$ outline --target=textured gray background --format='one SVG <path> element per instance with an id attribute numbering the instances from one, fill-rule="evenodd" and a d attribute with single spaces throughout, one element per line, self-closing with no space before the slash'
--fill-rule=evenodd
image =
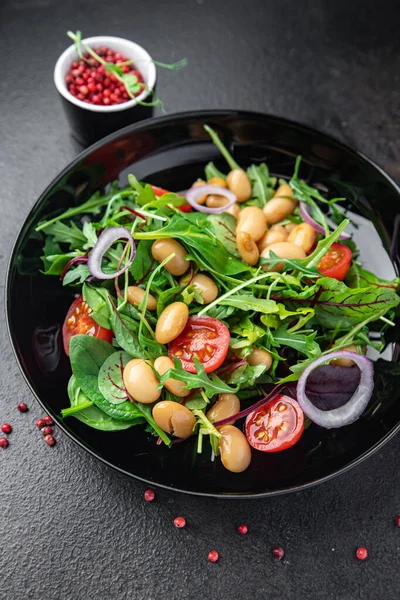
<path id="1" fill-rule="evenodd" d="M 143 486 L 109 470 L 59 432 L 55 449 L 47 448 L 33 424 L 41 414 L 17 367 L 4 326 L 0 332 L 0 421 L 10 421 L 14 427 L 8 450 L 0 450 L 0 599 L 132 599 L 265 598 L 269 600 L 336 599 L 397 600 L 400 590 L 400 529 L 394 526 L 394 516 L 400 512 L 400 484 L 398 476 L 399 435 L 370 460 L 338 479 L 298 495 L 253 502 L 223 502 L 159 492 L 153 505 L 143 502 Z M 0 282 L 4 288 L 6 265 L 14 238 L 28 210 L 48 182 L 80 151 L 70 135 L 52 81 L 52 67 L 67 43 L 64 30 L 81 28 L 85 35 L 112 34 L 130 38 L 144 45 L 154 57 L 167 62 L 186 56 L 191 66 L 178 73 L 160 72 L 158 90 L 169 112 L 206 108 L 239 108 L 269 112 L 319 127 L 362 150 L 399 180 L 400 170 L 398 3 L 394 1 L 305 1 L 141 0 L 62 2 L 55 0 L 0 0 L 0 207 Z M 278 543 L 286 548 L 286 559 L 279 564 L 271 559 L 271 548 Z M 362 564 L 353 557 L 357 545 L 367 545 L 370 559 Z M 177 531 L 171 522 L 176 515 L 185 515 L 189 527 Z M 209 549 L 218 549 L 221 559 L 216 565 L 206 562 Z M 22 400 L 28 401 L 30 413 L 20 415 L 15 406 Z M 235 527 L 244 521 L 250 527 L 248 536 L 239 536 Z"/>

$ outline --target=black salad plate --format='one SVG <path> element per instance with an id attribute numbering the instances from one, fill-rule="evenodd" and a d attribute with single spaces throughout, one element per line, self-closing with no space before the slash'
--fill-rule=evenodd
<path id="1" fill-rule="evenodd" d="M 63 288 L 59 279 L 41 275 L 42 235 L 33 231 L 36 224 L 86 200 L 97 190 L 103 190 L 115 179 L 125 186 L 130 171 L 138 178 L 174 191 L 186 189 L 202 174 L 206 163 L 212 159 L 220 169 L 227 168 L 202 126 L 206 122 L 217 131 L 242 167 L 266 162 L 275 176 L 287 177 L 292 174 L 296 155 L 303 155 L 300 176 L 334 194 L 346 197 L 355 223 L 354 234 L 363 264 L 381 277 L 390 278 L 396 275 L 398 266 L 389 256 L 397 255 L 396 224 L 400 210 L 400 190 L 392 180 L 369 159 L 325 134 L 287 120 L 266 115 L 232 111 L 189 112 L 146 121 L 121 130 L 94 145 L 80 155 L 50 184 L 29 213 L 16 241 L 10 261 L 7 285 L 7 314 L 9 331 L 17 359 L 28 384 L 44 409 L 72 439 L 103 462 L 128 475 L 146 482 L 187 493 L 232 498 L 271 496 L 305 488 L 330 479 L 362 461 L 389 440 L 400 429 L 400 392 L 398 358 L 400 326 L 390 329 L 387 348 L 376 364 L 374 394 L 366 413 L 353 425 L 337 430 L 326 430 L 311 424 L 298 444 L 285 452 L 270 454 L 253 451 L 251 466 L 243 474 L 231 474 L 223 468 L 219 459 L 211 463 L 209 451 L 199 456 L 191 440 L 168 449 L 156 444 L 156 439 L 139 427 L 116 433 L 105 433 L 91 429 L 75 419 L 58 420 L 61 409 L 69 405 L 66 388 L 70 373 L 69 362 L 62 349 L 61 325 L 75 293 L 74 289 Z"/>

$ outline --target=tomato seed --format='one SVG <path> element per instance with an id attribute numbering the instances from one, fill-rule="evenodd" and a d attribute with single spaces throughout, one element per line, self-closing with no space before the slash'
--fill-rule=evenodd
<path id="1" fill-rule="evenodd" d="M 51 435 L 46 435 L 44 438 L 44 440 L 48 446 L 52 447 L 53 446 L 56 444 L 56 440 L 54 436 L 50 434 Z"/>
<path id="2" fill-rule="evenodd" d="M 238 532 L 243 535 L 247 534 L 248 532 L 248 527 L 244 524 L 243 524 L 238 527 Z"/>
<path id="3" fill-rule="evenodd" d="M 17 409 L 22 413 L 24 413 L 28 411 L 29 409 L 26 403 L 22 402 L 17 405 Z"/>
<path id="4" fill-rule="evenodd" d="M 146 502 L 152 502 L 155 498 L 155 493 L 153 490 L 149 489 L 147 490 L 146 490 L 144 494 L 144 498 Z"/>
<path id="5" fill-rule="evenodd" d="M 368 557 L 368 553 L 367 549 L 363 547 L 359 547 L 356 552 L 356 556 L 359 560 L 363 561 L 364 560 Z"/>
<path id="6" fill-rule="evenodd" d="M 186 526 L 186 521 L 184 517 L 177 517 L 174 519 L 174 523 L 175 527 L 180 528 L 182 528 Z"/>
<path id="7" fill-rule="evenodd" d="M 281 547 L 275 547 L 272 552 L 273 552 L 273 556 L 279 560 L 280 560 L 284 557 L 285 553 L 284 549 Z"/>
<path id="8" fill-rule="evenodd" d="M 209 552 L 208 557 L 208 561 L 214 563 L 218 561 L 219 557 L 219 555 L 217 551 L 213 550 Z"/>
<path id="9" fill-rule="evenodd" d="M 0 440 L 0 447 L 5 449 L 6 448 L 8 447 L 9 443 L 7 438 L 5 437 L 1 437 Z"/>
<path id="10" fill-rule="evenodd" d="M 8 423 L 3 423 L 1 427 L 1 431 L 6 434 L 8 434 L 12 432 L 12 426 Z"/>
<path id="11" fill-rule="evenodd" d="M 41 418 L 37 420 L 35 425 L 36 425 L 37 428 L 41 429 L 46 426 L 46 423 L 44 419 L 45 418 Z"/>
<path id="12" fill-rule="evenodd" d="M 51 426 L 47 426 L 43 428 L 42 431 L 43 436 L 47 436 L 52 434 L 53 432 L 53 428 Z"/>

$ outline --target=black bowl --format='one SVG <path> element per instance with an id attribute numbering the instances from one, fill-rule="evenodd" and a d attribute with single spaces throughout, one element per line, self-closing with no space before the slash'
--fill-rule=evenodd
<path id="1" fill-rule="evenodd" d="M 156 445 L 156 440 L 140 427 L 117 433 L 103 433 L 89 428 L 72 418 L 61 423 L 57 418 L 61 409 L 69 405 L 66 388 L 70 372 L 69 361 L 62 351 L 60 330 L 66 311 L 74 296 L 74 290 L 62 287 L 58 279 L 41 275 L 42 235 L 34 232 L 35 224 L 87 199 L 91 194 L 117 178 L 125 185 L 129 172 L 156 185 L 176 191 L 187 188 L 197 177 L 202 176 L 204 166 L 209 159 L 224 168 L 219 154 L 204 131 L 203 124 L 208 123 L 217 130 L 242 166 L 265 161 L 275 175 L 286 177 L 292 174 L 295 156 L 302 154 L 302 176 L 350 199 L 359 228 L 356 235 L 366 266 L 381 276 L 392 277 L 396 271 L 388 253 L 392 241 L 395 219 L 400 207 L 400 189 L 382 170 L 365 157 L 328 136 L 304 126 L 282 119 L 259 114 L 233 111 L 210 111 L 174 115 L 136 124 L 109 136 L 80 155 L 55 179 L 38 200 L 24 223 L 12 253 L 7 280 L 7 315 L 10 334 L 18 362 L 29 386 L 43 407 L 69 436 L 99 459 L 126 474 L 149 483 L 188 493 L 224 497 L 255 497 L 274 495 L 305 488 L 338 475 L 361 461 L 382 446 L 400 428 L 400 387 L 393 374 L 398 356 L 398 327 L 391 331 L 392 343 L 376 367 L 378 376 L 373 398 L 365 415 L 352 425 L 338 430 L 325 430 L 313 425 L 307 429 L 301 441 L 290 450 L 274 454 L 255 452 L 249 470 L 239 475 L 227 472 L 218 461 L 210 462 L 208 451 L 199 457 L 191 440 L 169 449 Z"/>

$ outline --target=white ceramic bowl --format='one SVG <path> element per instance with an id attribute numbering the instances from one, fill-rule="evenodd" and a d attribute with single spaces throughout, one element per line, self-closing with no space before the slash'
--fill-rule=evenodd
<path id="1" fill-rule="evenodd" d="M 74 44 L 68 47 L 61 55 L 57 61 L 54 71 L 54 81 L 56 88 L 60 95 L 74 134 L 86 143 L 90 143 L 119 128 L 152 115 L 152 107 L 144 107 L 137 103 L 149 97 L 149 90 L 154 90 L 156 83 L 156 68 L 149 54 L 143 47 L 127 39 L 111 36 L 95 36 L 81 40 L 90 47 L 106 46 L 127 56 L 141 72 L 148 89 L 143 91 L 138 97 L 120 104 L 104 106 L 86 103 L 78 99 L 69 92 L 65 79 L 73 62 L 79 58 Z M 135 114 L 131 112 L 135 108 Z M 87 118 L 85 123 L 85 113 Z"/>

